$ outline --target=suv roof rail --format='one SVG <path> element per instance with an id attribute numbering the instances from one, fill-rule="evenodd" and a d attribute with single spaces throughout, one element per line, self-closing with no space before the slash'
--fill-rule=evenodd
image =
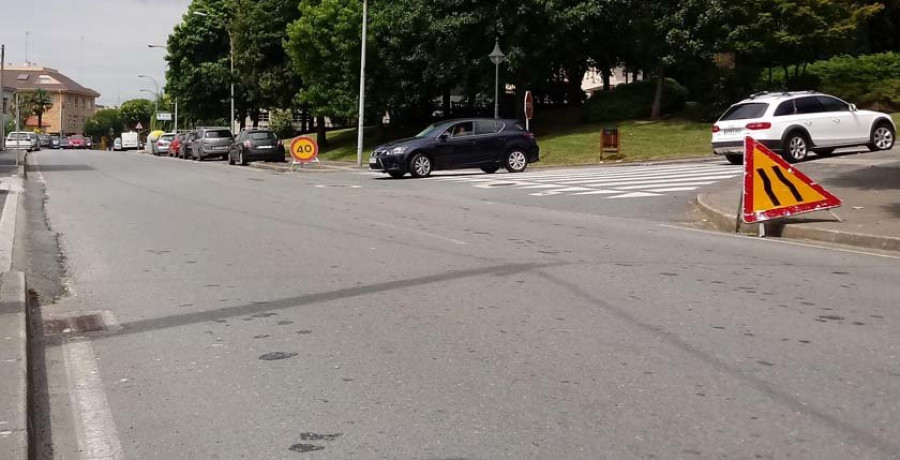
<path id="1" fill-rule="evenodd" d="M 768 94 L 770 93 L 767 91 L 762 91 L 760 92 L 754 93 L 749 96 L 749 99 L 754 99 L 761 96 Z"/>

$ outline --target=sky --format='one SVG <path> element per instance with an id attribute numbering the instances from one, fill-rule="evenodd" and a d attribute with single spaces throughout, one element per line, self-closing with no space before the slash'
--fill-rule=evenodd
<path id="1" fill-rule="evenodd" d="M 119 105 L 123 100 L 152 96 L 141 89 L 156 91 L 151 80 L 136 77 L 141 74 L 150 75 L 163 87 L 165 68 L 165 49 L 147 48 L 148 43 L 165 45 L 168 36 L 187 10 L 190 0 L 0 0 L 0 44 L 6 44 L 6 64 L 21 65 L 26 61 L 26 32 L 29 32 L 27 58 L 30 62 L 56 69 L 83 85 L 102 94 L 96 103 L 104 105 Z"/>

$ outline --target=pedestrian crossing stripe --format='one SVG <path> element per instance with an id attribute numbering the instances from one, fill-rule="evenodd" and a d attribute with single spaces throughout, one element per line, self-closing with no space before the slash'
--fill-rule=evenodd
<path id="1" fill-rule="evenodd" d="M 506 189 L 521 190 L 534 197 L 571 196 L 595 196 L 606 199 L 652 197 L 670 193 L 690 191 L 726 179 L 737 177 L 742 174 L 741 168 L 732 165 L 704 163 L 640 166 L 616 166 L 591 169 L 578 168 L 529 172 L 509 175 L 481 175 L 463 174 L 435 175 L 434 180 L 471 184 L 474 188 L 487 189 Z"/>
<path id="2" fill-rule="evenodd" d="M 745 223 L 754 223 L 792 215 L 837 207 L 841 205 L 841 201 L 807 176 L 795 168 L 769 149 L 749 136 L 748 136 L 745 140 L 745 156 L 742 218 Z"/>

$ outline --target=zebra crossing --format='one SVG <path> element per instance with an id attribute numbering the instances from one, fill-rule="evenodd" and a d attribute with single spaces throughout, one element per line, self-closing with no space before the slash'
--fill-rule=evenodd
<path id="1" fill-rule="evenodd" d="M 591 196 L 608 199 L 618 199 L 662 196 L 670 193 L 692 191 L 700 187 L 713 184 L 718 181 L 743 175 L 741 166 L 710 163 L 697 163 L 653 166 L 628 166 L 529 172 L 515 175 L 435 176 L 436 180 L 464 183 L 468 183 L 477 188 L 489 189 L 500 188 L 521 190 L 531 196 L 542 197 L 558 195 L 581 196 Z"/>

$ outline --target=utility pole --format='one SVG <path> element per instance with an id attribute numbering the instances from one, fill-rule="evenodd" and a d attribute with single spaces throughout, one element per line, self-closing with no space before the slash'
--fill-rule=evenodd
<path id="1" fill-rule="evenodd" d="M 177 98 L 174 102 L 174 127 L 173 132 L 177 133 L 178 131 L 178 103 Z"/>
<path id="2" fill-rule="evenodd" d="M 358 136 L 357 162 L 357 166 L 361 168 L 363 159 L 364 123 L 365 91 L 365 78 L 366 56 L 367 20 L 367 0 L 363 0 L 363 14 L 362 33 L 361 56 L 360 84 L 359 107 Z"/>
<path id="3" fill-rule="evenodd" d="M 5 139 L 6 135 L 5 131 L 6 115 L 6 101 L 4 97 L 5 93 L 3 83 L 3 73 L 5 69 L 5 44 L 0 44 L 0 151 L 5 150 Z"/>

